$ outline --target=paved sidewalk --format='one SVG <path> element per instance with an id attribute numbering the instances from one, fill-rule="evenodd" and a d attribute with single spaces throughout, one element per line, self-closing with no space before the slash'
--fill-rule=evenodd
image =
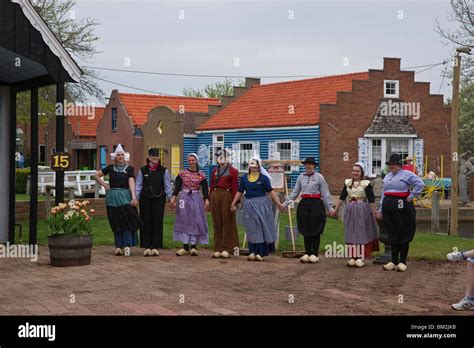
<path id="1" fill-rule="evenodd" d="M 419 314 L 434 315 L 459 314 L 450 309 L 450 304 L 459 300 L 463 295 L 465 265 L 442 262 L 410 262 L 406 273 L 384 272 L 380 266 L 369 263 L 364 269 L 347 268 L 343 260 L 321 258 L 320 264 L 300 264 L 297 259 L 286 259 L 275 256 L 269 257 L 263 262 L 249 262 L 243 257 L 226 260 L 212 260 L 210 251 L 202 251 L 198 257 L 176 257 L 173 250 L 164 250 L 160 257 L 142 257 L 140 249 L 132 249 L 131 257 L 114 257 L 112 247 L 94 247 L 91 266 L 67 268 L 53 268 L 49 265 L 48 248 L 40 248 L 41 254 L 37 264 L 25 259 L 0 259 L 0 315 L 81 315 L 94 314 L 117 315 L 254 315 L 264 314 L 311 315 L 336 314 L 387 315 Z"/>

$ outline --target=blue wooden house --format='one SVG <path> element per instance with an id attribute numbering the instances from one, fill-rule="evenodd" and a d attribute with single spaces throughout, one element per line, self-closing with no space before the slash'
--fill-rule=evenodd
<path id="1" fill-rule="evenodd" d="M 280 159 L 299 160 L 311 156 L 319 159 L 320 144 L 319 123 L 319 104 L 332 104 L 336 102 L 336 96 L 338 91 L 350 91 L 352 87 L 352 81 L 366 79 L 367 73 L 350 74 L 267 84 L 255 84 L 244 91 L 198 128 L 195 134 L 184 134 L 184 164 L 189 152 L 196 152 L 199 156 L 200 167 L 208 176 L 217 163 L 214 155 L 219 149 L 226 148 L 232 150 L 232 163 L 243 175 L 248 169 L 249 159 L 255 154 L 259 155 L 262 160 L 274 159 L 275 153 L 279 153 Z M 301 166 L 288 166 L 286 170 L 289 180 L 288 185 L 292 188 L 299 174 L 305 169 Z"/>

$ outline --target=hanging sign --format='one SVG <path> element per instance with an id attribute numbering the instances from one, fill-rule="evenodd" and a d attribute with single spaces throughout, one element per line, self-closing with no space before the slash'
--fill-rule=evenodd
<path id="1" fill-rule="evenodd" d="M 272 165 L 268 167 L 268 172 L 272 178 L 272 188 L 275 189 L 284 189 L 285 171 L 285 167 L 282 165 Z"/>
<path id="2" fill-rule="evenodd" d="M 50 164 L 51 162 L 51 168 L 55 171 L 64 171 L 69 170 L 71 162 L 70 158 L 70 154 L 67 152 L 56 152 L 51 155 L 51 159 Z"/>

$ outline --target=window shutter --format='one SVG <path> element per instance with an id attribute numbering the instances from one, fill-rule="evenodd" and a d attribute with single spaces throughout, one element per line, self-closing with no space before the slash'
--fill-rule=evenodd
<path id="1" fill-rule="evenodd" d="M 369 165 L 369 139 L 367 138 L 359 138 L 358 141 L 358 162 L 359 162 L 364 165 L 363 166 L 364 172 L 368 173 Z"/>
<path id="2" fill-rule="evenodd" d="M 274 141 L 269 141 L 268 144 L 268 159 L 274 159 L 274 154 L 276 151 L 276 142 Z"/>
<path id="3" fill-rule="evenodd" d="M 258 141 L 253 143 L 254 154 L 259 157 L 260 157 L 260 142 Z"/>
<path id="4" fill-rule="evenodd" d="M 292 141 L 291 144 L 291 160 L 300 160 L 300 142 L 298 141 Z M 298 172 L 300 167 L 301 166 L 296 165 L 295 166 L 291 166 L 291 169 L 289 169 L 293 172 Z"/>
<path id="5" fill-rule="evenodd" d="M 413 144 L 414 147 L 413 152 L 415 159 L 415 164 L 417 168 L 420 175 L 424 175 L 424 143 L 423 139 L 414 139 Z"/>
<path id="6" fill-rule="evenodd" d="M 239 167 L 239 143 L 233 143 L 232 146 L 232 152 L 231 156 L 232 166 L 238 169 Z"/>

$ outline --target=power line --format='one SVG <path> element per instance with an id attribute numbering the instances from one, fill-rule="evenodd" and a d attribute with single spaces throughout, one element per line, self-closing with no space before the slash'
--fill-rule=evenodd
<path id="1" fill-rule="evenodd" d="M 144 89 L 128 85 L 113 81 L 112 81 L 94 76 L 93 78 L 106 82 L 124 87 L 145 92 L 162 95 L 167 96 L 177 97 L 181 97 L 181 96 L 164 93 L 151 90 Z"/>
<path id="2" fill-rule="evenodd" d="M 118 82 L 105 79 L 98 77 L 95 76 L 94 78 L 102 81 L 131 89 L 149 93 L 167 96 L 177 97 L 181 97 L 183 96 L 159 92 L 151 90 L 140 88 Z M 418 66 L 419 67 L 428 67 L 425 69 L 421 70 L 417 72 L 415 70 L 415 75 L 429 70 L 433 68 L 442 64 L 447 64 L 446 60 L 445 62 L 440 63 Z M 403 69 L 409 69 L 418 68 L 416 67 L 410 67 L 406 68 Z M 333 76 L 331 75 L 323 75 L 326 76 Z M 377 86 L 375 86 L 370 87 L 373 88 Z M 323 77 L 322 75 L 319 77 Z"/>
<path id="3" fill-rule="evenodd" d="M 138 70 L 132 70 L 112 68 L 88 66 L 84 66 L 84 68 L 99 70 L 116 72 L 133 73 L 139 74 L 158 75 L 165 76 L 188 77 L 211 78 L 245 78 L 250 76 L 248 75 L 217 75 L 195 74 L 176 73 L 158 72 Z M 254 77 L 271 79 L 276 78 L 303 78 L 320 77 L 329 76 L 327 75 L 313 74 L 315 75 L 266 75 L 256 76 Z M 401 69 L 411 69 L 429 67 L 433 67 L 438 65 L 445 64 L 445 62 L 437 63 L 417 66 L 407 67 Z"/>

